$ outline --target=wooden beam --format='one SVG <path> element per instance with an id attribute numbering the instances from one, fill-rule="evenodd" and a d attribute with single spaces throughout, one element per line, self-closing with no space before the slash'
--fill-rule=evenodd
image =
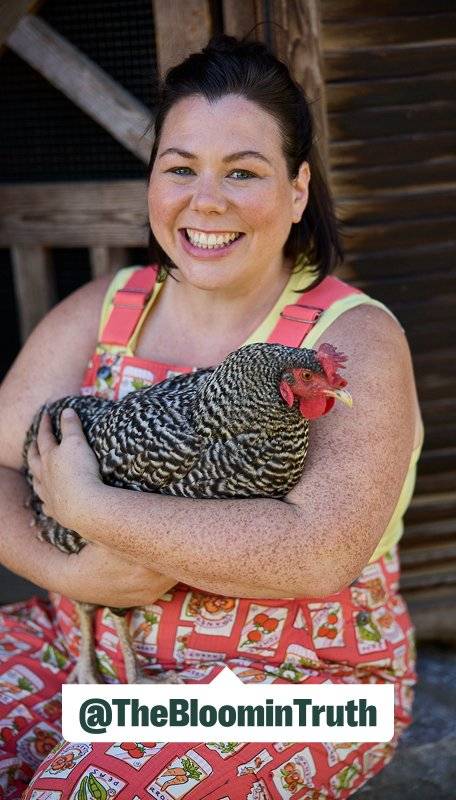
<path id="1" fill-rule="evenodd" d="M 48 311 L 55 301 L 55 289 L 51 269 L 51 265 L 49 253 L 43 247 L 17 246 L 12 248 L 12 259 L 15 291 L 19 314 L 20 333 L 22 341 L 26 339 L 39 321 Z"/>
<path id="2" fill-rule="evenodd" d="M 322 72 L 322 60 L 319 6 L 318 0 L 271 0 L 271 35 L 274 52 L 288 64 L 294 79 L 301 85 L 310 104 L 320 156 L 327 172 L 329 169 L 328 144 L 329 140 L 326 101 L 325 84 Z"/>
<path id="3" fill-rule="evenodd" d="M 111 274 L 119 269 L 128 265 L 128 252 L 127 248 L 117 247 L 92 247 L 90 250 L 90 261 L 92 278 L 96 278 Z"/>
<path id="4" fill-rule="evenodd" d="M 7 41 L 9 47 L 104 128 L 116 139 L 142 161 L 148 163 L 153 135 L 151 131 L 147 132 L 152 116 L 148 109 L 86 56 L 55 31 L 40 18 L 29 15 L 21 20 Z"/>
<path id="5" fill-rule="evenodd" d="M 201 50 L 207 43 L 212 31 L 212 26 L 209 0 L 158 0 L 152 0 L 153 11 L 156 35 L 156 45 L 159 73 L 163 76 L 170 68 L 178 63 L 191 53 Z"/>
<path id="6" fill-rule="evenodd" d="M 141 247 L 146 246 L 148 235 L 146 189 L 144 181 L 120 181 L 0 185 L 0 246 L 31 245 L 70 247 Z"/>

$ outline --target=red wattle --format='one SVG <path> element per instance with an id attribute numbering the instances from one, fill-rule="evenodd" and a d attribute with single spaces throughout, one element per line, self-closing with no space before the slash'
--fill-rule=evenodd
<path id="1" fill-rule="evenodd" d="M 327 397 L 320 395 L 311 399 L 305 399 L 301 398 L 299 402 L 299 410 L 302 416 L 309 420 L 316 419 L 324 415 L 330 411 L 336 400 L 332 397 Z"/>

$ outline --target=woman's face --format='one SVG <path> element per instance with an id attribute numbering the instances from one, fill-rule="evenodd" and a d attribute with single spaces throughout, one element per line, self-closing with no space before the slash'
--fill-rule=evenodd
<path id="1" fill-rule="evenodd" d="M 201 289 L 217 289 L 238 292 L 255 286 L 260 276 L 270 277 L 284 268 L 283 249 L 292 223 L 300 220 L 307 202 L 309 174 L 308 164 L 304 162 L 296 179 L 289 180 L 278 125 L 272 116 L 244 97 L 230 94 L 211 104 L 202 96 L 196 95 L 180 101 L 171 108 L 165 120 L 149 185 L 149 213 L 152 230 L 159 244 L 177 266 L 184 280 Z"/>

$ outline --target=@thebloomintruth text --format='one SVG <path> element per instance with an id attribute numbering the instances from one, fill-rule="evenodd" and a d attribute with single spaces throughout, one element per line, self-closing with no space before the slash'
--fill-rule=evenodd
<path id="1" fill-rule="evenodd" d="M 266 728 L 275 727 L 284 728 L 313 726 L 343 727 L 347 725 L 353 728 L 375 727 L 377 723 L 377 709 L 364 698 L 352 699 L 343 704 L 316 704 L 309 698 L 294 698 L 291 703 L 281 704 L 269 697 L 262 704 L 213 705 L 208 703 L 202 704 L 196 699 L 170 698 L 166 704 L 147 705 L 134 698 L 117 698 L 110 701 L 100 698 L 89 698 L 80 705 L 79 720 L 81 728 L 88 733 L 103 734 L 111 724 L 120 727 L 142 727 L 161 728 L 170 726 L 176 728 L 208 728 L 219 726 L 226 728 Z"/>

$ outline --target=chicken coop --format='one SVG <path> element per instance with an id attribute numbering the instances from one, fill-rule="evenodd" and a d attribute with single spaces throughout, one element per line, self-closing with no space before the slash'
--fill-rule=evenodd
<path id="1" fill-rule="evenodd" d="M 453 123 L 455 107 L 456 6 L 446 0 L 266 0 L 54 0 L 8 0 L 0 5 L 1 158 L 0 182 L 0 300 L 2 328 L 1 373 L 5 373 L 23 341 L 50 307 L 84 282 L 126 265 L 147 263 L 146 165 L 149 155 L 158 76 L 190 52 L 200 49 L 212 34 L 222 32 L 242 36 L 251 31 L 288 62 L 310 101 L 324 163 L 335 195 L 347 256 L 339 275 L 390 307 L 405 329 L 412 351 L 426 434 L 414 499 L 406 517 L 406 530 L 401 544 L 402 588 L 421 639 L 456 640 L 456 399 L 455 395 L 456 279 L 453 251 L 456 226 L 456 137 Z"/>

